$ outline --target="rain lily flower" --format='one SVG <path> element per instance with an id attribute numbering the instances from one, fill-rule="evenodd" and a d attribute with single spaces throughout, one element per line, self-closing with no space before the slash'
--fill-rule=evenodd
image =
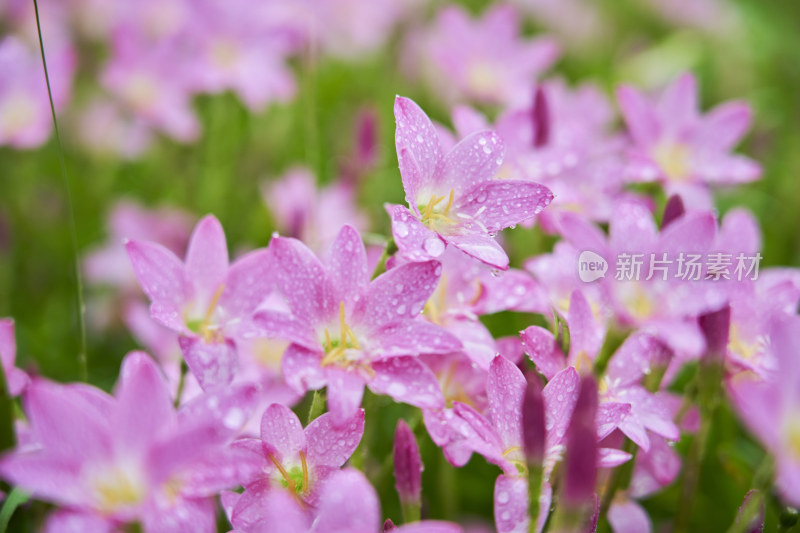
<path id="1" fill-rule="evenodd" d="M 11 318 L 2 318 L 0 321 L 0 359 L 2 362 L 2 370 L 8 393 L 13 397 L 19 396 L 23 391 L 29 382 L 29 378 L 26 373 L 15 366 L 16 354 L 16 346 L 14 322 Z"/>
<path id="2" fill-rule="evenodd" d="M 765 446 L 775 459 L 776 486 L 786 503 L 793 506 L 800 506 L 800 418 L 798 418 L 800 399 L 798 395 L 800 379 L 800 368 L 797 355 L 800 351 L 800 319 L 796 316 L 779 316 L 772 321 L 770 336 L 772 347 L 778 363 L 778 369 L 773 378 L 765 381 L 742 376 L 731 384 L 732 399 L 738 413 L 744 422 Z"/>
<path id="3" fill-rule="evenodd" d="M 229 266 L 227 247 L 223 229 L 216 218 L 210 214 L 198 223 L 190 239 L 185 262 L 181 262 L 171 251 L 158 244 L 144 241 L 133 240 L 126 242 L 126 248 L 138 280 L 151 302 L 151 314 L 156 321 L 180 334 L 179 343 L 187 364 L 204 389 L 229 383 L 233 378 L 237 364 L 236 339 L 258 336 L 258 329 L 251 322 L 252 314 L 273 289 L 268 273 L 272 265 L 267 249 L 252 251 Z"/>
<path id="4" fill-rule="evenodd" d="M 742 102 L 727 102 L 715 108 L 703 117 L 698 110 L 698 93 L 695 76 L 687 73 L 679 77 L 656 99 L 650 99 L 631 86 L 623 86 L 618 89 L 617 95 L 633 144 L 630 155 L 630 173 L 632 178 L 642 181 L 658 181 L 666 186 L 668 194 L 682 192 L 685 200 L 700 207 L 709 207 L 706 187 L 712 185 L 737 184 L 758 179 L 761 173 L 760 166 L 747 157 L 730 153 L 733 148 L 741 139 L 750 125 L 751 113 L 749 106 Z"/>
<path id="5" fill-rule="evenodd" d="M 268 511 L 280 508 L 275 499 L 289 506 L 286 513 L 310 524 L 319 503 L 320 491 L 328 477 L 346 462 L 359 444 L 364 430 L 364 411 L 360 409 L 351 417 L 338 425 L 333 425 L 331 413 L 322 414 L 304 429 L 296 415 L 288 408 L 279 404 L 271 404 L 264 413 L 261 422 L 260 439 L 240 439 L 231 446 L 236 450 L 245 452 L 241 457 L 244 466 L 245 478 L 241 479 L 246 489 L 241 495 L 228 494 L 226 505 L 232 508 L 231 521 L 234 527 L 246 531 L 261 531 L 260 526 L 275 519 Z"/>
<path id="6" fill-rule="evenodd" d="M 7 35 L 0 39 L 0 68 L 4 73 L 0 86 L 0 145 L 8 145 L 21 149 L 35 148 L 41 145 L 49 138 L 53 127 L 49 100 L 38 45 L 34 48 L 15 36 Z M 53 100 L 56 110 L 62 109 L 70 97 L 72 80 L 75 63 L 74 54 L 70 48 L 62 45 L 48 50 L 48 71 L 53 91 Z"/>
<path id="7" fill-rule="evenodd" d="M 33 441 L 0 460 L 0 471 L 4 478 L 41 499 L 60 505 L 69 511 L 52 517 L 50 527 L 56 530 L 77 524 L 99 531 L 116 529 L 130 523 L 140 523 L 146 533 L 178 529 L 207 532 L 215 531 L 215 510 L 211 497 L 220 490 L 236 485 L 222 449 L 244 425 L 255 398 L 255 387 L 236 387 L 202 397 L 176 412 L 167 386 L 153 360 L 143 352 L 133 352 L 124 359 L 114 397 L 84 384 L 61 385 L 43 380 L 33 380 L 24 396 L 23 403 Z"/>
<path id="8" fill-rule="evenodd" d="M 452 334 L 418 317 L 439 280 L 441 266 L 435 261 L 411 263 L 391 269 L 373 280 L 369 280 L 365 247 L 357 231 L 349 226 L 344 226 L 322 262 L 301 242 L 291 238 L 274 237 L 270 245 L 274 262 L 273 276 L 288 309 L 267 308 L 258 312 L 255 319 L 267 335 L 292 341 L 283 358 L 283 372 L 288 384 L 300 393 L 328 385 L 328 406 L 338 422 L 348 419 L 360 405 L 365 383 L 373 391 L 419 407 L 443 408 L 442 395 L 433 373 L 416 357 L 421 354 L 442 354 L 460 350 L 461 344 Z"/>
<path id="9" fill-rule="evenodd" d="M 552 65 L 558 57 L 560 51 L 554 40 L 545 37 L 529 40 L 520 37 L 519 22 L 515 10 L 506 4 L 492 7 L 479 19 L 472 19 L 462 7 L 448 6 L 440 11 L 434 23 L 424 36 L 415 36 L 414 50 L 419 56 L 420 67 L 436 88 L 438 93 L 449 101 L 470 101 L 475 103 L 512 105 L 522 103 L 530 97 L 530 88 L 540 74 Z"/>
<path id="10" fill-rule="evenodd" d="M 430 120 L 418 105 L 407 98 L 397 97 L 395 107 L 397 152 L 403 184 L 410 209 L 399 205 L 386 206 L 392 220 L 392 231 L 395 242 L 403 255 L 414 262 L 441 256 L 447 243 L 489 265 L 502 270 L 508 269 L 508 256 L 492 237 L 499 231 L 533 217 L 548 205 L 554 196 L 547 188 L 532 182 L 495 178 L 504 158 L 504 144 L 497 134 L 488 131 L 473 133 L 444 154 L 437 134 Z"/>

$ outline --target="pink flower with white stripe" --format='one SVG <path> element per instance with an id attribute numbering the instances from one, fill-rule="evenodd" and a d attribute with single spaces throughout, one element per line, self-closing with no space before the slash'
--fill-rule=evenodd
<path id="1" fill-rule="evenodd" d="M 322 261 L 303 243 L 291 238 L 275 237 L 270 245 L 275 266 L 272 274 L 285 299 L 286 309 L 274 307 L 260 310 L 255 319 L 267 335 L 292 341 L 283 358 L 283 371 L 287 383 L 299 392 L 328 386 L 328 405 L 336 420 L 342 421 L 350 417 L 360 405 L 365 384 L 374 392 L 423 408 L 443 408 L 442 394 L 434 375 L 416 356 L 423 354 L 447 353 L 459 350 L 462 345 L 454 336 L 437 326 L 418 318 L 439 281 L 441 266 L 435 261 L 405 264 L 392 269 L 370 281 L 367 271 L 366 250 L 358 232 L 350 226 L 344 226 Z"/>
<path id="2" fill-rule="evenodd" d="M 397 154 L 408 208 L 400 205 L 388 205 L 394 240 L 402 254 L 411 261 L 422 261 L 440 256 L 448 244 L 495 268 L 507 270 L 509 258 L 493 237 L 497 232 L 534 217 L 551 202 L 553 195 L 545 186 L 528 181 L 495 178 L 503 162 L 505 149 L 501 137 L 490 131 L 476 132 L 465 138 L 445 154 L 433 124 L 419 106 L 410 99 L 397 97 L 395 104 Z"/>

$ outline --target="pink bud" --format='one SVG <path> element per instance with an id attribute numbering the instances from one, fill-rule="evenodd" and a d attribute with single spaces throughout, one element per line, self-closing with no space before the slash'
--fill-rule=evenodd
<path id="1" fill-rule="evenodd" d="M 729 339 L 730 327 L 730 306 L 726 305 L 719 310 L 707 313 L 698 317 L 698 322 L 706 341 L 706 350 L 707 358 L 720 361 L 724 360 Z"/>
<path id="2" fill-rule="evenodd" d="M 398 529 L 391 519 L 386 519 L 383 525 L 382 529 L 382 533 L 386 533 L 397 530 Z"/>
<path id="3" fill-rule="evenodd" d="M 563 501 L 567 507 L 574 508 L 584 507 L 593 504 L 595 496 L 595 488 L 597 477 L 597 466 L 598 452 L 596 438 L 596 417 L 598 402 L 596 381 L 590 376 L 584 376 L 579 394 L 566 436 L 566 443 L 565 470 L 563 490 Z"/>
<path id="4" fill-rule="evenodd" d="M 664 210 L 662 221 L 662 230 L 675 220 L 681 217 L 685 212 L 685 208 L 682 200 L 679 195 L 672 195 L 668 200 Z"/>
<path id="5" fill-rule="evenodd" d="M 533 134 L 533 144 L 535 148 L 540 148 L 548 143 L 550 135 L 550 116 L 548 103 L 543 89 L 539 85 L 535 92 L 532 110 Z"/>
<path id="6" fill-rule="evenodd" d="M 417 443 L 411 429 L 404 420 L 400 419 L 396 427 L 394 446 L 394 470 L 396 482 L 395 486 L 402 504 L 420 505 L 421 497 L 421 473 L 423 468 Z"/>
<path id="7" fill-rule="evenodd" d="M 545 408 L 541 382 L 537 374 L 529 372 L 526 377 L 527 383 L 522 405 L 522 418 L 523 448 L 527 462 L 531 465 L 540 466 L 544 460 L 545 446 Z"/>

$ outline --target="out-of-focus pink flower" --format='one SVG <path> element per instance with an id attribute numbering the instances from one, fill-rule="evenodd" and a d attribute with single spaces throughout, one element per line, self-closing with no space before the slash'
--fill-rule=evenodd
<path id="1" fill-rule="evenodd" d="M 260 331 L 251 321 L 253 312 L 270 294 L 273 284 L 268 274 L 272 265 L 268 249 L 255 250 L 229 265 L 225 236 L 219 221 L 210 214 L 198 223 L 191 237 L 184 263 L 163 245 L 145 241 L 131 240 L 125 246 L 138 280 L 151 302 L 151 314 L 156 321 L 180 334 L 179 343 L 187 364 L 203 388 L 227 384 L 233 379 L 238 362 L 236 339 L 257 337 Z"/>
<path id="2" fill-rule="evenodd" d="M 410 260 L 420 261 L 441 256 L 447 243 L 489 265 L 504 270 L 508 268 L 508 257 L 493 237 L 497 232 L 535 216 L 554 198 L 547 188 L 532 182 L 495 178 L 504 158 L 504 144 L 497 134 L 489 131 L 473 133 L 444 154 L 437 134 L 430 120 L 418 105 L 407 98 L 397 97 L 395 104 L 397 152 L 403 184 L 410 209 L 399 205 L 386 206 L 391 217 L 394 240 L 403 255 Z"/>
<path id="3" fill-rule="evenodd" d="M 512 4 L 558 35 L 561 41 L 567 45 L 590 46 L 596 43 L 606 35 L 612 26 L 606 19 L 600 6 L 588 0 L 512 0 Z"/>
<path id="4" fill-rule="evenodd" d="M 770 336 L 772 347 L 778 363 L 777 373 L 770 379 L 765 381 L 743 374 L 729 384 L 734 405 L 739 415 L 754 434 L 758 437 L 775 459 L 775 482 L 781 495 L 789 505 L 800 506 L 800 357 L 800 318 L 796 316 L 778 316 L 772 321 Z"/>
<path id="5" fill-rule="evenodd" d="M 263 196 L 274 218 L 280 232 L 303 241 L 307 246 L 316 251 L 322 251 L 332 243 L 343 225 L 350 225 L 360 232 L 367 230 L 368 222 L 366 215 L 357 208 L 356 201 L 356 192 L 352 184 L 338 182 L 319 188 L 314 177 L 308 169 L 298 167 L 290 170 L 279 180 L 266 184 Z"/>
<path id="6" fill-rule="evenodd" d="M 424 34 L 413 36 L 409 44 L 419 56 L 416 60 L 417 66 L 436 88 L 438 94 L 450 102 L 461 101 L 490 104 L 520 105 L 530 98 L 531 88 L 539 75 L 553 64 L 559 55 L 559 49 L 555 41 L 546 37 L 528 40 L 521 37 L 516 12 L 508 4 L 491 7 L 480 19 L 473 19 L 462 7 L 448 6 L 441 10 L 433 24 Z"/>
<path id="7" fill-rule="evenodd" d="M 401 504 L 419 507 L 421 503 L 421 488 L 422 480 L 421 476 L 423 467 L 418 446 L 412 430 L 403 419 L 398 421 L 395 433 L 395 438 L 393 450 L 394 463 L 395 485 Z"/>
<path id="8" fill-rule="evenodd" d="M 328 406 L 338 422 L 349 418 L 360 404 L 365 383 L 374 392 L 391 396 L 397 400 L 426 408 L 443 408 L 442 395 L 434 376 L 416 357 L 421 354 L 447 353 L 459 350 L 462 345 L 454 336 L 437 326 L 418 318 L 439 279 L 441 267 L 436 261 L 407 264 L 391 269 L 370 282 L 365 248 L 358 231 L 345 225 L 321 262 L 305 244 L 292 238 L 275 237 L 269 247 L 273 253 L 274 267 L 271 274 L 286 301 L 284 309 L 270 308 L 259 311 L 255 319 L 267 335 L 293 342 L 283 357 L 283 371 L 287 382 L 299 392 L 328 386 Z"/>
<path id="9" fill-rule="evenodd" d="M 153 129 L 142 120 L 133 115 L 126 114 L 116 102 L 102 98 L 96 98 L 88 103 L 87 107 L 81 109 L 78 121 L 78 135 L 82 143 L 91 151 L 98 154 L 114 154 L 126 159 L 134 159 L 140 156 L 149 148 L 153 141 Z"/>
<path id="10" fill-rule="evenodd" d="M 0 40 L 0 70 L 3 74 L 0 84 L 0 145 L 10 145 L 16 148 L 34 148 L 42 144 L 49 138 L 53 127 L 50 105 L 41 57 L 38 49 L 14 36 L 7 35 Z M 62 45 L 48 49 L 47 62 L 49 75 L 53 92 L 53 102 L 57 111 L 64 107 L 70 97 L 75 61 L 74 54 L 69 47 Z"/>
<path id="11" fill-rule="evenodd" d="M 125 357 L 114 397 L 85 384 L 61 385 L 42 380 L 33 381 L 24 395 L 24 408 L 31 427 L 33 443 L 3 458 L 0 467 L 3 477 L 40 498 L 68 508 L 76 514 L 63 514 L 53 518 L 59 526 L 65 523 L 103 524 L 107 531 L 131 522 L 139 522 L 146 532 L 164 531 L 169 523 L 180 529 L 204 532 L 215 531 L 215 513 L 212 496 L 222 489 L 234 486 L 236 481 L 230 477 L 233 470 L 222 451 L 244 424 L 255 397 L 255 387 L 235 387 L 206 396 L 175 411 L 170 394 L 156 364 L 144 353 L 134 352 Z"/>
<path id="12" fill-rule="evenodd" d="M 16 350 L 15 329 L 13 319 L 3 317 L 0 321 L 0 359 L 7 389 L 11 397 L 15 397 L 21 394 L 29 382 L 29 378 L 26 373 L 15 366 L 16 356 Z"/>
<path id="13" fill-rule="evenodd" d="M 678 78 L 656 99 L 650 99 L 631 86 L 619 87 L 617 94 L 633 145 L 630 150 L 629 173 L 631 178 L 640 181 L 657 181 L 664 184 L 669 195 L 679 191 L 688 203 L 708 208 L 707 187 L 713 185 L 737 184 L 758 179 L 761 174 L 761 166 L 747 157 L 730 153 L 745 134 L 751 122 L 751 112 L 747 103 L 734 101 L 719 105 L 704 116 L 700 114 L 697 101 L 698 92 L 694 75 L 686 73 Z"/>

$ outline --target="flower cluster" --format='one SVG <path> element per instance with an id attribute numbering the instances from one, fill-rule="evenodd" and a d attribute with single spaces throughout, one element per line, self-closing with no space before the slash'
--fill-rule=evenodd
<path id="1" fill-rule="evenodd" d="M 109 243 L 85 255 L 82 273 L 92 286 L 113 289 L 90 300 L 89 320 L 94 333 L 122 324 L 143 350 L 125 355 L 112 394 L 87 383 L 61 384 L 18 366 L 13 319 L 0 319 L 1 398 L 12 419 L 15 444 L 0 457 L 0 478 L 49 506 L 45 531 L 213 532 L 221 522 L 239 532 L 354 532 L 455 533 L 470 530 L 427 506 L 423 459 L 433 453 L 456 472 L 472 460 L 487 463 L 497 532 L 594 531 L 602 519 L 617 533 L 659 531 L 642 501 L 680 482 L 683 508 L 690 509 L 718 406 L 726 400 L 767 456 L 754 488 L 744 499 L 737 524 L 763 523 L 759 508 L 771 486 L 782 508 L 800 505 L 800 269 L 755 267 L 755 275 L 736 275 L 735 258 L 762 258 L 758 223 L 746 209 L 714 210 L 716 190 L 759 179 L 760 164 L 734 150 L 750 126 L 751 110 L 744 102 L 727 102 L 702 113 L 696 78 L 687 72 L 653 95 L 625 83 L 615 90 L 620 117 L 603 91 L 590 83 L 573 87 L 560 79 L 538 80 L 560 54 L 553 39 L 524 37 L 514 8 L 503 4 L 475 19 L 457 7 L 445 7 L 428 26 L 419 24 L 405 36 L 405 67 L 437 89 L 451 119 L 449 126 L 434 122 L 415 100 L 398 95 L 394 102 L 396 168 L 391 170 L 406 202 L 386 202 L 383 221 L 371 220 L 356 204 L 368 172 L 376 168 L 377 117 L 360 115 L 356 146 L 337 181 L 319 187 L 311 170 L 296 166 L 261 190 L 278 230 L 263 246 L 231 254 L 222 223 L 210 213 L 192 225 L 192 214 L 169 208 L 152 210 L 125 199 L 112 208 Z M 423 1 L 279 1 L 147 0 L 131 6 L 76 0 L 72 19 L 52 14 L 50 53 L 57 109 L 67 100 L 74 62 L 70 35 L 111 42 L 99 76 L 103 94 L 87 117 L 116 123 L 121 137 L 96 139 L 138 153 L 156 131 L 190 142 L 200 131 L 190 100 L 197 94 L 234 91 L 251 111 L 294 96 L 293 57 L 314 62 L 319 52 L 348 61 L 380 46 L 395 25 L 419 15 Z M 26 32 L 27 11 L 12 0 L 7 8 L 21 35 L 0 39 L 0 63 L 12 74 L 0 81 L 0 143 L 27 148 L 46 141 L 50 125 Z M 392 468 L 401 515 L 388 517 L 376 488 Z M 388 420 L 396 428 L 392 452 L 378 455 L 371 435 Z M 527 322 L 516 335 L 497 335 L 493 324 L 511 315 Z M 583 257 L 618 261 L 591 268 L 598 276 L 582 276 Z M 709 258 L 691 277 L 684 258 Z"/>

